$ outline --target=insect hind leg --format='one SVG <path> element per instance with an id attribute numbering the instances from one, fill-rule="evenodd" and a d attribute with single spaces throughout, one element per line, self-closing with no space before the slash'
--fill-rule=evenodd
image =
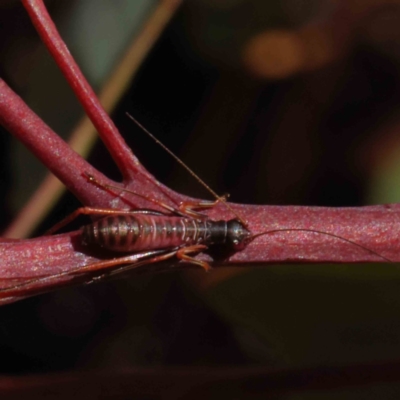
<path id="1" fill-rule="evenodd" d="M 192 245 L 194 246 L 178 247 L 171 249 L 156 250 L 143 253 L 139 253 L 117 258 L 112 260 L 108 260 L 95 263 L 82 268 L 76 271 L 76 274 L 98 271 L 107 268 L 117 267 L 119 265 L 128 264 L 112 270 L 104 274 L 94 278 L 93 282 L 108 276 L 114 275 L 134 269 L 144 265 L 158 263 L 169 259 L 175 256 L 180 260 L 188 262 L 188 263 L 197 265 L 208 271 L 211 269 L 210 265 L 204 261 L 195 259 L 188 254 L 197 253 L 207 249 L 207 246 L 203 245 Z M 144 260 L 137 261 L 137 256 L 146 257 Z"/>
<path id="2" fill-rule="evenodd" d="M 166 260 L 175 256 L 179 248 L 164 250 L 157 250 L 133 254 L 127 256 L 116 258 L 111 260 L 99 261 L 82 267 L 78 267 L 55 274 L 33 278 L 27 278 L 23 281 L 12 285 L 12 286 L 0 288 L 0 302 L 8 298 L 17 297 L 25 297 L 40 294 L 54 289 L 57 284 L 60 286 L 68 286 L 76 282 L 72 280 L 60 281 L 62 277 L 75 277 L 81 283 L 92 283 L 112 275 L 142 266 Z M 104 272 L 102 271 L 109 269 L 111 271 Z M 95 275 L 100 272 L 102 274 Z"/>

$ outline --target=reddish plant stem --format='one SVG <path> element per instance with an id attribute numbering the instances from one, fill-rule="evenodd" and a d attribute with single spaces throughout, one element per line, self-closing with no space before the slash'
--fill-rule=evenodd
<path id="1" fill-rule="evenodd" d="M 39 35 L 54 59 L 75 93 L 78 99 L 84 108 L 86 113 L 98 131 L 100 136 L 120 170 L 125 180 L 132 180 L 137 172 L 147 173 L 133 154 L 119 133 L 113 122 L 104 110 L 90 86 L 77 65 L 64 42 L 61 38 L 42 1 L 40 0 L 21 0 L 28 13 Z"/>
<path id="2" fill-rule="evenodd" d="M 128 204 L 117 197 L 120 193 L 116 195 L 100 189 L 88 181 L 84 174 L 91 174 L 99 181 L 105 184 L 111 184 L 123 188 L 128 188 L 140 194 L 157 193 L 151 196 L 163 201 L 168 201 L 168 197 L 163 194 L 168 192 L 173 196 L 173 192 L 159 184 L 150 174 L 144 175 L 137 170 L 135 180 L 131 180 L 125 185 L 110 180 L 92 166 L 78 154 L 32 111 L 20 97 L 12 91 L 0 77 L 0 123 L 30 149 L 33 154 L 40 159 L 47 168 L 62 181 L 71 192 L 84 204 L 91 207 L 110 208 L 129 208 L 129 206 L 139 208 L 158 207 L 138 196 L 130 195 Z M 154 189 L 162 187 L 164 193 Z M 181 196 L 182 201 L 187 197 Z"/>
<path id="3" fill-rule="evenodd" d="M 100 197 L 97 195 L 100 190 L 93 185 L 89 183 L 82 173 L 85 172 L 92 174 L 102 181 L 112 183 L 106 177 L 95 169 L 85 160 L 75 152 L 46 124 L 27 106 L 23 100 L 10 89 L 4 81 L 0 79 L 0 123 L 40 159 L 47 168 L 55 174 L 82 203 L 87 204 L 109 207 L 113 197 L 107 193 L 103 193 Z"/>
<path id="4" fill-rule="evenodd" d="M 51 18 L 46 9 L 42 0 L 23 0 L 22 2 L 42 40 L 74 91 L 85 110 L 117 165 L 123 177 L 124 181 L 122 186 L 143 194 L 154 191 L 154 186 L 159 188 L 155 197 L 159 200 L 164 201 L 175 199 L 175 204 L 185 200 L 183 196 L 178 196 L 158 182 L 140 163 L 119 133 L 117 129 L 105 111 L 71 55 L 66 45 L 60 36 Z M 137 207 L 149 207 L 149 203 L 135 196 L 131 204 Z M 126 204 L 117 200 L 112 203 L 114 208 L 126 208 Z M 63 181 L 69 189 L 71 188 Z"/>
<path id="5" fill-rule="evenodd" d="M 235 208 L 248 222 L 251 231 L 255 233 L 282 229 L 282 232 L 274 232 L 256 238 L 244 251 L 234 254 L 228 261 L 233 262 L 303 262 L 381 262 L 385 260 L 370 251 L 372 251 L 395 262 L 400 261 L 400 206 L 396 204 L 347 208 L 313 207 L 287 206 L 242 206 Z M 301 231 L 304 229 L 315 230 L 336 235 L 338 238 L 314 232 Z M 226 210 L 220 210 L 217 217 L 228 216 Z M 366 248 L 362 248 L 339 238 L 345 238 Z"/>
<path id="6" fill-rule="evenodd" d="M 32 279 L 44 276 L 59 274 L 65 271 L 70 271 L 80 266 L 84 266 L 98 261 L 98 258 L 83 252 L 79 251 L 79 235 L 76 231 L 67 234 L 52 236 L 44 236 L 36 239 L 20 240 L 7 240 L 3 239 L 0 243 L 1 265 L 0 271 L 0 305 L 10 303 L 31 295 L 46 291 L 48 287 L 52 289 L 56 286 L 64 285 L 79 278 L 72 275 L 59 276 L 53 281 L 37 283 L 33 282 L 29 284 Z M 1 292 L 4 288 L 13 288 L 21 283 L 28 284 L 22 289 L 4 293 Z"/>

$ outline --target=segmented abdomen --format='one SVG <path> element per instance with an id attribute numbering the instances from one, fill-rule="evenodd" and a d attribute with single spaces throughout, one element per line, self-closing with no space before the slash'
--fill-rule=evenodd
<path id="1" fill-rule="evenodd" d="M 134 216 L 128 215 L 122 215 L 108 216 L 83 227 L 82 234 L 82 240 L 84 244 L 95 244 L 112 251 L 129 252 L 176 247 L 185 244 L 189 245 L 203 242 L 204 238 L 207 234 L 207 223 L 191 219 L 179 217 L 146 215 L 139 214 Z"/>

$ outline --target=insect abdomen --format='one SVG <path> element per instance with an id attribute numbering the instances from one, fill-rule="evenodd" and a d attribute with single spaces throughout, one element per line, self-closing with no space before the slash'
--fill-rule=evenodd
<path id="1" fill-rule="evenodd" d="M 201 242 L 205 227 L 204 223 L 191 219 L 177 217 L 146 215 L 139 215 L 134 216 L 126 215 L 108 216 L 83 227 L 82 234 L 82 240 L 84 244 L 91 244 L 100 246 L 109 250 L 123 252 L 133 252 L 145 250 L 167 248 L 180 246 L 184 244 L 189 245 Z"/>

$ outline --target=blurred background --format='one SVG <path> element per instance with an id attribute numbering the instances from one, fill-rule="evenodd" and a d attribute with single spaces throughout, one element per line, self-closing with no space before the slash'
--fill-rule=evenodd
<path id="1" fill-rule="evenodd" d="M 233 202 L 260 204 L 290 204 L 332 206 L 358 206 L 399 201 L 400 147 L 400 0 L 194 0 L 183 2 L 120 97 L 111 117 L 145 167 L 162 182 L 182 193 L 208 199 L 207 193 L 188 174 L 139 130 L 124 114 L 130 112 L 219 193 L 230 193 Z M 196 366 L 266 365 L 272 368 L 297 368 L 397 361 L 400 357 L 400 274 L 395 265 L 282 265 L 252 270 L 226 269 L 206 274 L 198 272 L 157 275 L 133 275 L 131 279 L 59 291 L 0 308 L 0 373 L 9 374 L 90 369 L 113 370 L 135 366 L 186 365 Z M 98 91 L 145 24 L 163 1 L 58 0 L 45 3 L 82 70 Z M 0 74 L 57 133 L 67 138 L 83 112 L 38 38 L 20 2 L 8 0 L 0 4 Z M 1 132 L 0 182 L 2 189 L 0 223 L 5 227 L 44 178 L 45 168 L 6 132 Z M 305 393 L 284 397 L 290 399 L 399 398 L 400 386 L 392 384 L 314 395 Z M 78 207 L 80 202 L 66 193 L 33 235 L 38 235 Z M 88 158 L 93 165 L 116 180 L 119 174 L 101 143 L 96 143 Z"/>

